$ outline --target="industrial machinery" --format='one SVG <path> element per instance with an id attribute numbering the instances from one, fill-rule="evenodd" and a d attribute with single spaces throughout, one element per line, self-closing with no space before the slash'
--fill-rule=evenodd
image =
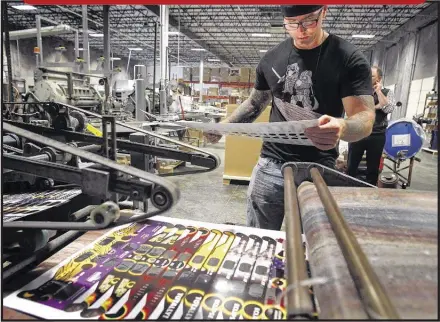
<path id="1" fill-rule="evenodd" d="M 179 195 L 178 189 L 171 183 L 155 174 L 152 158 L 157 157 L 164 159 L 180 160 L 189 164 L 189 170 L 177 174 L 194 173 L 213 170 L 218 167 L 220 162 L 217 156 L 183 143 L 150 131 L 117 121 L 114 116 L 103 116 L 68 104 L 50 102 L 26 103 L 51 119 L 44 124 L 37 121 L 25 122 L 9 119 L 3 119 L 3 191 L 12 203 L 3 215 L 4 229 L 8 230 L 8 242 L 11 246 L 21 240 L 18 248 L 27 254 L 23 249 L 45 253 L 48 249 L 52 251 L 61 246 L 46 246 L 55 238 L 59 238 L 64 244 L 77 237 L 79 233 L 70 233 L 65 237 L 66 231 L 83 231 L 101 229 L 131 222 L 140 221 L 165 211 L 177 202 Z M 9 264 L 7 276 L 12 276 L 26 265 L 45 257 L 41 255 L 13 261 L 10 252 L 6 252 Z M 61 198 L 70 202 L 57 204 L 48 196 L 41 199 L 28 196 L 33 193 L 55 191 L 68 188 L 66 197 Z M 102 120 L 102 137 L 84 133 L 87 121 L 86 115 Z M 118 139 L 116 135 L 116 126 L 132 129 L 130 140 Z M 65 216 L 49 214 L 45 210 L 57 205 L 63 207 Z M 131 161 L 131 167 L 117 162 L 119 155 L 128 156 Z M 18 192 L 22 199 L 30 201 L 21 205 L 14 196 Z M 152 141 L 168 142 L 167 146 L 160 144 L 151 144 Z M 182 147 L 182 150 L 170 148 L 169 144 Z M 79 191 L 79 195 L 73 193 L 72 189 Z M 154 208 L 148 207 L 148 200 Z"/>
<path id="2" fill-rule="evenodd" d="M 90 85 L 90 78 L 78 73 L 72 74 L 67 72 L 65 73 L 57 72 L 45 69 L 37 69 L 35 73 L 35 83 L 33 91 L 33 96 L 40 101 L 49 102 L 58 102 L 76 106 L 92 110 L 99 110 L 99 106 L 103 104 L 104 98 L 94 87 Z"/>

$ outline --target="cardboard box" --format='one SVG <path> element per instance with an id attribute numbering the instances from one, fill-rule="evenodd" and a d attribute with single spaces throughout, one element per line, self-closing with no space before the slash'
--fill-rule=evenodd
<path id="1" fill-rule="evenodd" d="M 255 68 L 251 68 L 250 71 L 250 79 L 251 83 L 255 83 L 256 79 L 256 70 Z"/>
<path id="2" fill-rule="evenodd" d="M 240 82 L 243 82 L 248 83 L 250 78 L 250 69 L 248 68 L 241 68 L 240 71 Z"/>
<path id="3" fill-rule="evenodd" d="M 203 71 L 203 81 L 206 82 L 210 82 L 211 80 L 211 69 L 209 68 L 204 68 Z"/>
<path id="4" fill-rule="evenodd" d="M 208 95 L 211 96 L 218 96 L 219 94 L 219 89 L 215 87 L 212 87 L 208 88 Z"/>
<path id="5" fill-rule="evenodd" d="M 232 88 L 227 87 L 223 87 L 219 89 L 219 95 L 222 96 L 230 96 L 232 91 Z"/>
<path id="6" fill-rule="evenodd" d="M 225 183 L 229 183 L 229 180 L 249 180 L 253 169 L 259 158 L 263 140 L 246 137 L 234 136 L 226 136 L 225 143 L 225 150 L 224 173 L 223 178 Z M 268 107 L 260 115 L 255 122 L 269 122 L 270 108 Z M 227 115 L 230 116 L 239 105 L 227 105 Z"/>
<path id="7" fill-rule="evenodd" d="M 197 82 L 199 82 L 200 72 L 199 67 L 194 67 L 190 70 L 192 70 L 192 81 Z"/>
<path id="8" fill-rule="evenodd" d="M 229 68 L 220 68 L 220 76 L 221 82 L 228 82 L 229 80 Z"/>
<path id="9" fill-rule="evenodd" d="M 219 82 L 223 81 L 221 79 L 220 68 L 212 68 L 211 71 L 211 82 Z"/>

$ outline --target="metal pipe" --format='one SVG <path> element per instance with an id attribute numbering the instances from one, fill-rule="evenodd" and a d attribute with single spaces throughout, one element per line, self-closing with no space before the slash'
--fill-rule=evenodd
<path id="1" fill-rule="evenodd" d="M 400 318 L 393 305 L 363 251 L 345 220 L 337 204 L 320 173 L 318 169 L 312 168 L 310 172 L 319 196 L 330 222 L 332 228 L 345 259 L 351 275 L 366 309 L 367 313 L 370 317 L 375 319 L 380 318 L 396 320 Z"/>
<path id="2" fill-rule="evenodd" d="M 74 72 L 70 72 L 54 70 L 42 67 L 43 68 L 39 68 L 42 72 L 47 73 L 51 73 L 65 75 L 71 73 L 69 74 L 80 76 L 89 77 L 102 78 L 102 74 L 101 76 L 92 74 L 82 73 Z M 76 80 L 81 81 L 83 81 L 84 80 L 78 79 Z M 52 77 L 51 75 L 50 77 Z"/>
<path id="3" fill-rule="evenodd" d="M 2 29 L 5 30 L 5 37 L 4 41 L 5 47 L 5 52 L 7 63 L 7 69 L 8 67 L 7 75 L 8 79 L 7 92 L 9 97 L 9 101 L 15 101 L 14 96 L 12 81 L 13 81 L 12 76 L 12 66 L 11 57 L 10 44 L 9 33 L 8 4 L 5 2 L 2 7 Z"/>
<path id="4" fill-rule="evenodd" d="M 112 147 L 112 160 L 116 162 L 117 160 L 117 138 L 116 125 L 115 118 L 113 115 L 110 120 L 111 126 Z"/>
<path id="5" fill-rule="evenodd" d="M 160 103 L 160 115 L 167 114 L 166 96 L 167 97 L 166 89 L 167 65 L 166 57 L 167 51 L 167 44 L 166 37 L 167 39 L 166 27 L 166 23 L 167 5 L 160 5 Z"/>
<path id="6" fill-rule="evenodd" d="M 43 36 L 53 36 L 63 34 L 70 33 L 74 30 L 70 26 L 62 24 L 62 25 L 42 27 L 40 29 L 40 35 Z M 37 28 L 31 28 L 29 29 L 13 31 L 10 32 L 10 40 L 14 40 L 34 38 L 38 36 L 38 32 Z M 44 19 L 45 20 L 42 16 L 40 19 Z"/>
<path id="7" fill-rule="evenodd" d="M 178 46 L 177 51 L 178 49 L 177 58 L 177 66 L 180 66 L 180 7 L 179 5 L 178 18 L 178 33 L 177 38 L 178 42 Z"/>
<path id="8" fill-rule="evenodd" d="M 75 31 L 75 36 L 73 37 L 75 37 L 74 41 L 75 47 L 74 49 L 75 53 L 75 61 L 78 57 L 79 59 L 79 32 L 77 31 Z M 79 64 L 76 69 L 77 72 L 81 71 L 79 69 Z"/>
<path id="9" fill-rule="evenodd" d="M 301 316 L 311 318 L 313 313 L 313 305 L 308 290 L 308 286 L 302 286 L 300 283 L 308 278 L 304 252 L 302 242 L 300 213 L 297 194 L 297 190 L 294 179 L 293 171 L 292 167 L 288 166 L 283 169 L 284 183 L 284 200 L 286 232 L 286 251 L 285 249 L 287 272 L 287 285 L 293 287 L 287 293 L 287 310 L 288 318 Z"/>
<path id="10" fill-rule="evenodd" d="M 108 139 L 107 122 L 107 118 L 104 116 L 103 115 L 102 122 L 102 136 L 104 140 L 104 149 L 105 155 L 107 159 L 109 158 L 108 143 Z"/>
<path id="11" fill-rule="evenodd" d="M 420 35 L 420 31 L 416 32 L 415 33 L 415 41 L 413 55 L 411 67 L 411 71 L 409 82 L 410 80 L 411 83 L 414 78 L 415 71 L 417 59 L 419 51 Z M 405 116 L 408 108 L 408 104 L 406 104 L 404 108 L 405 108 L 405 112 L 401 115 Z M 415 114 L 413 115 L 418 115 L 419 113 L 418 109 L 417 109 Z M 410 92 L 408 89 L 408 93 L 407 98 L 409 98 Z M 401 99 L 402 101 L 402 96 Z"/>
<path id="12" fill-rule="evenodd" d="M 89 205 L 73 213 L 68 216 L 69 221 L 77 221 L 82 218 L 89 215 L 90 213 L 97 205 Z"/>
<path id="13" fill-rule="evenodd" d="M 155 106 L 155 98 L 156 80 L 156 60 L 157 42 L 157 21 L 154 26 L 154 45 L 153 69 L 153 92 L 152 107 L 150 111 L 148 112 L 152 113 L 154 112 Z"/>
<path id="14" fill-rule="evenodd" d="M 128 62 L 127 63 L 126 72 L 129 78 L 128 72 L 129 74 L 129 66 L 131 58 L 132 50 L 129 50 Z"/>
<path id="15" fill-rule="evenodd" d="M 167 60 L 168 64 L 167 62 L 168 74 L 168 80 L 171 81 L 171 62 L 169 58 L 169 47 L 167 47 Z"/>
<path id="16" fill-rule="evenodd" d="M 21 77 L 21 66 L 20 53 L 19 40 L 16 40 L 17 52 L 17 61 L 19 74 Z"/>
<path id="17" fill-rule="evenodd" d="M 135 100 L 136 98 L 135 105 L 136 103 L 135 117 L 137 121 L 145 121 L 145 114 L 142 112 L 146 110 L 146 109 L 145 88 L 143 79 L 136 79 L 135 82 Z"/>
<path id="18" fill-rule="evenodd" d="M 107 112 L 109 109 L 109 99 L 111 95 L 110 91 L 111 91 L 110 87 L 111 79 L 112 73 L 111 75 L 110 68 L 110 33 L 109 14 L 110 6 L 104 4 L 103 8 L 104 36 L 104 74 L 107 79 L 106 80 L 104 86 L 105 95 L 104 100 L 104 110 Z"/>
<path id="19" fill-rule="evenodd" d="M 87 74 L 90 70 L 90 57 L 89 50 L 88 29 L 88 18 L 87 5 L 82 5 L 82 17 L 83 31 L 82 29 L 83 35 L 83 60 L 84 58 L 85 62 L 83 65 L 83 72 Z"/>
<path id="20" fill-rule="evenodd" d="M 203 78 L 204 70 L 203 72 L 204 67 L 203 60 L 203 53 L 201 53 L 200 63 L 199 74 L 200 80 L 199 78 L 200 85 L 199 102 L 200 103 L 202 103 L 203 96 L 202 91 L 203 93 Z"/>
<path id="21" fill-rule="evenodd" d="M 36 15 L 36 20 L 37 38 L 37 45 L 39 48 L 39 63 L 37 66 L 37 67 L 44 64 L 43 46 L 42 42 L 41 27 L 41 19 L 40 15 Z"/>

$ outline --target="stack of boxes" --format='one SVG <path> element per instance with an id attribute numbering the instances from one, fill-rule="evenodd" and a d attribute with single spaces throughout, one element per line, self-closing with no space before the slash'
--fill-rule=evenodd
<path id="1" fill-rule="evenodd" d="M 216 86 L 202 89 L 202 95 L 215 96 L 227 96 L 240 98 L 241 100 L 245 99 L 249 96 L 255 82 L 256 76 L 255 68 L 204 68 L 203 73 L 203 82 L 220 83 L 232 83 L 230 87 L 225 84 L 221 86 Z M 185 67 L 183 70 L 183 81 L 192 81 L 198 83 L 200 80 L 200 71 L 199 67 Z M 234 87 L 233 83 L 241 83 L 246 84 L 250 83 L 248 87 Z M 199 97 L 199 91 L 195 91 L 194 96 Z"/>
<path id="2" fill-rule="evenodd" d="M 204 68 L 203 72 L 203 82 L 222 82 L 226 83 L 231 82 L 254 83 L 256 77 L 254 68 Z M 183 80 L 188 81 L 199 82 L 200 72 L 199 67 L 185 67 L 183 70 Z M 192 74 L 192 80 L 191 77 L 191 72 Z"/>

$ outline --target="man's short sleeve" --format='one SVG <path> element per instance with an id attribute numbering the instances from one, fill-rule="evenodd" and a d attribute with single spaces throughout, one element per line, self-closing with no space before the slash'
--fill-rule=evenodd
<path id="1" fill-rule="evenodd" d="M 270 90 L 270 88 L 264 75 L 261 64 L 262 64 L 262 61 L 260 61 L 260 62 L 256 69 L 256 81 L 254 87 L 257 90 L 263 91 Z"/>
<path id="2" fill-rule="evenodd" d="M 346 64 L 342 79 L 342 83 L 340 89 L 341 98 L 350 96 L 367 95 L 372 95 L 373 91 L 372 84 L 372 79 L 371 68 L 368 62 L 364 56 L 360 51 L 355 51 L 348 60 L 347 64 Z"/>

